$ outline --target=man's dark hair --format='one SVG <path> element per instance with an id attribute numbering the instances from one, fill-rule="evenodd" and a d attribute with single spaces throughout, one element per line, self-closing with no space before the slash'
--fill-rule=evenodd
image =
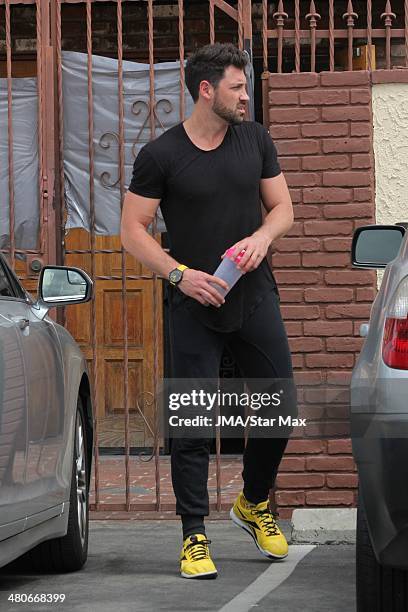
<path id="1" fill-rule="evenodd" d="M 204 46 L 197 51 L 188 59 L 185 72 L 185 78 L 187 87 L 195 103 L 199 96 L 199 86 L 201 81 L 206 80 L 215 88 L 223 77 L 227 67 L 233 66 L 239 69 L 244 70 L 248 62 L 248 55 L 230 43 L 217 43 Z"/>

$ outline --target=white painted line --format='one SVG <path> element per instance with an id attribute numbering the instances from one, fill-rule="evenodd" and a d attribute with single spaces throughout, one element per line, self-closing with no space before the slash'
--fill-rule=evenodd
<path id="1" fill-rule="evenodd" d="M 294 570 L 299 562 L 317 546 L 313 545 L 291 545 L 289 548 L 289 556 L 283 561 L 271 562 L 271 565 L 253 582 L 245 589 L 219 610 L 218 612 L 247 612 L 262 599 L 272 591 L 278 587 L 283 581 L 287 579 Z"/>

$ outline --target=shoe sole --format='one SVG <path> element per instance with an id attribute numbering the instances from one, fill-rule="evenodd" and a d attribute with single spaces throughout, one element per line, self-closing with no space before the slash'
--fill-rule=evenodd
<path id="1" fill-rule="evenodd" d="M 210 572 L 199 574 L 187 574 L 183 572 L 179 572 L 183 578 L 192 579 L 213 579 L 217 578 L 217 572 Z"/>
<path id="2" fill-rule="evenodd" d="M 288 553 L 281 555 L 274 554 L 267 551 L 262 548 L 257 541 L 256 538 L 250 529 L 235 513 L 233 507 L 230 512 L 230 517 L 235 524 L 243 529 L 250 534 L 254 541 L 258 549 L 262 554 L 268 558 L 275 559 L 282 559 L 288 556 Z"/>

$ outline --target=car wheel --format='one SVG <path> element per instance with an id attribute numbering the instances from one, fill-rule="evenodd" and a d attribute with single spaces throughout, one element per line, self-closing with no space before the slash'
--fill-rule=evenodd
<path id="1" fill-rule="evenodd" d="M 396 568 L 384 567 L 377 561 L 371 542 L 363 502 L 360 494 L 358 503 L 357 518 L 356 561 L 356 578 L 357 612 L 405 612 L 408 608 L 408 571 Z"/>
<path id="2" fill-rule="evenodd" d="M 75 428 L 75 436 L 70 495 L 70 503 L 67 534 L 62 537 L 44 541 L 26 553 L 30 568 L 44 572 L 68 572 L 80 570 L 87 560 L 88 548 L 89 508 L 89 472 L 84 413 L 81 400 L 78 398 Z"/>

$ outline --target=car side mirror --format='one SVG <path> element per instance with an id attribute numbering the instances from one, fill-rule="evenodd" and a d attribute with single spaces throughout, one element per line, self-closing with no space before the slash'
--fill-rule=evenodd
<path id="1" fill-rule="evenodd" d="M 93 290 L 93 282 L 85 272 L 78 268 L 65 267 L 59 266 L 44 266 L 41 271 L 38 289 L 38 300 L 41 305 L 50 308 L 60 306 L 65 306 L 71 304 L 78 304 L 87 302 L 92 298 Z"/>
<path id="2" fill-rule="evenodd" d="M 405 228 L 400 225 L 370 225 L 357 228 L 354 234 L 352 244 L 351 251 L 352 265 L 359 268 L 385 268 L 387 264 L 397 257 L 403 239 L 405 234 Z"/>

